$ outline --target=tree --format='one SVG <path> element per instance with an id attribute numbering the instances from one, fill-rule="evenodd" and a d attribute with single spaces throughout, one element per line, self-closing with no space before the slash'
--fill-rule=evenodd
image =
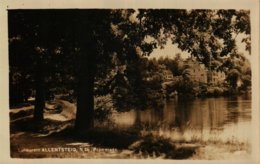
<path id="1" fill-rule="evenodd" d="M 243 33 L 247 36 L 241 41 L 249 43 L 246 48 L 250 53 L 250 26 L 249 11 L 243 10 L 140 10 L 140 17 L 142 17 L 145 32 L 145 34 L 149 33 L 156 41 L 158 46 L 165 44 L 165 38 L 171 38 L 173 44 L 177 44 L 180 49 L 188 52 L 207 67 L 211 67 L 211 61 L 217 60 L 221 63 L 225 63 L 224 61 L 228 59 L 226 56 L 236 57 L 237 51 L 235 40 L 238 33 Z"/>
<path id="2" fill-rule="evenodd" d="M 237 88 L 237 84 L 239 79 L 241 75 L 242 74 L 238 71 L 240 70 L 234 69 L 232 69 L 228 72 L 227 79 L 230 84 L 232 88 L 232 89 L 236 90 Z"/>
<path id="3" fill-rule="evenodd" d="M 245 58 L 243 58 L 239 60 L 235 58 L 229 60 L 229 68 L 227 71 L 227 75 L 226 79 L 233 90 L 235 91 L 238 89 L 240 89 L 246 91 L 251 85 L 251 70 L 249 61 Z M 242 83 L 238 85 L 238 83 Z"/>
<path id="4" fill-rule="evenodd" d="M 43 47 L 47 44 L 46 35 L 47 33 L 46 28 L 42 28 L 38 29 L 36 24 L 34 24 L 34 18 L 28 19 L 24 19 L 26 16 L 17 11 L 17 14 L 9 14 L 9 27 L 13 27 L 9 29 L 9 43 L 10 53 L 9 57 L 10 61 L 10 67 L 18 67 L 21 71 L 29 73 L 30 71 L 34 73 L 34 77 L 36 93 L 35 108 L 34 117 L 35 121 L 39 122 L 43 120 L 43 109 L 45 105 L 45 91 L 44 86 L 45 74 L 44 67 L 46 56 L 45 54 L 44 56 L 45 50 Z M 13 28 L 14 27 L 21 27 L 19 28 Z M 21 89 L 26 89 L 25 87 Z"/>
<path id="5" fill-rule="evenodd" d="M 131 86 L 141 86 L 142 81 L 140 56 L 150 54 L 154 48 L 161 47 L 165 44 L 168 38 L 181 49 L 189 52 L 208 67 L 213 60 L 226 60 L 225 56 L 234 56 L 236 49 L 233 33 L 245 33 L 250 36 L 249 12 L 243 10 L 239 11 L 233 10 L 157 10 L 141 9 L 137 11 L 133 10 L 103 10 L 91 9 L 87 10 L 30 10 L 10 11 L 9 24 L 10 29 L 9 36 L 9 40 L 20 36 L 27 45 L 24 55 L 24 59 L 30 58 L 35 64 L 32 68 L 36 70 L 35 79 L 37 85 L 36 90 L 36 100 L 35 111 L 39 111 L 39 115 L 35 113 L 35 117 L 41 120 L 44 103 L 45 91 L 44 82 L 48 73 L 52 78 L 55 71 L 47 72 L 45 68 L 60 61 L 53 58 L 57 51 L 62 51 L 71 65 L 76 70 L 74 75 L 77 86 L 77 112 L 75 126 L 76 132 L 80 133 L 84 133 L 93 127 L 94 95 L 95 77 L 98 73 L 105 74 L 107 69 L 111 64 L 111 60 L 114 54 L 115 54 L 122 64 L 126 64 L 126 75 L 130 80 L 129 82 Z M 133 87 L 132 93 L 141 97 L 140 102 L 142 102 L 143 87 Z M 250 37 L 248 37 L 243 41 L 250 45 Z M 151 41 L 147 42 L 147 37 L 155 38 Z M 69 69 L 65 74 L 73 72 Z M 103 67 L 98 64 L 103 62 Z M 10 57 L 14 54 L 10 52 Z M 77 53 L 76 57 L 72 55 Z"/>

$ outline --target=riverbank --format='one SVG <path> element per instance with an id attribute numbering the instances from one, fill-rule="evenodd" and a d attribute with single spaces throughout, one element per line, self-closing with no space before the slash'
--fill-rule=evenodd
<path id="1" fill-rule="evenodd" d="M 14 123 L 13 121 L 11 128 L 11 135 L 10 139 L 11 143 L 11 156 L 14 158 L 88 158 L 149 158 L 176 159 L 184 159 L 190 156 L 194 153 L 196 147 L 190 147 L 186 145 L 182 146 L 176 146 L 176 144 L 168 139 L 152 137 L 153 136 L 142 136 L 138 131 L 134 130 L 103 129 L 99 128 L 91 130 L 83 137 L 77 137 L 73 131 L 72 127 L 74 122 L 59 122 L 47 119 L 42 123 L 41 127 L 35 127 L 32 118 L 27 118 Z"/>
<path id="2" fill-rule="evenodd" d="M 129 132 L 123 132 L 119 135 L 114 132 L 111 134 L 98 134 L 98 138 L 94 133 L 95 139 L 93 136 L 79 139 L 72 137 L 69 134 L 63 135 L 58 134 L 54 135 L 46 136 L 36 133 L 21 132 L 11 135 L 11 157 L 16 158 L 95 158 L 130 159 L 202 159 L 209 160 L 238 159 L 248 159 L 250 156 L 250 150 L 249 145 L 238 143 L 213 143 L 209 142 L 205 143 L 197 142 L 192 143 L 186 142 L 176 142 L 166 139 L 158 138 L 142 137 L 134 135 L 129 135 Z"/>
<path id="3" fill-rule="evenodd" d="M 40 126 L 35 126 L 32 117 L 32 106 L 18 108 L 10 110 L 10 129 L 11 133 L 10 137 L 11 145 L 11 156 L 14 158 L 102 158 L 125 159 L 145 159 L 149 158 L 156 159 L 247 159 L 250 155 L 250 144 L 241 142 L 234 140 L 230 141 L 208 140 L 200 140 L 198 137 L 191 140 L 176 140 L 173 136 L 172 139 L 169 135 L 158 133 L 153 133 L 147 128 L 145 133 L 139 128 L 118 128 L 114 127 L 106 128 L 96 128 L 89 132 L 83 137 L 78 137 L 74 135 L 73 128 L 75 116 L 75 105 L 72 104 L 66 101 L 59 101 L 54 104 L 47 104 L 48 109 L 45 113 L 45 119 Z M 57 105 L 61 107 L 62 111 L 57 112 Z"/>

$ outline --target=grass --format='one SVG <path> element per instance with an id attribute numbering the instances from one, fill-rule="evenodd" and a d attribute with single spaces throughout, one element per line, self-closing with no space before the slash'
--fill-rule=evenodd
<path id="1" fill-rule="evenodd" d="M 55 127 L 63 125 L 61 123 L 45 120 L 40 127 L 37 127 L 33 124 L 32 119 L 27 118 L 27 119 L 15 123 L 18 123 L 12 126 L 11 137 L 11 155 L 15 158 L 64 158 L 102 158 L 106 157 L 113 158 L 149 158 L 180 159 L 184 159 L 193 155 L 195 151 L 195 148 L 176 147 L 174 141 L 160 137 L 155 137 L 151 135 L 142 136 L 137 129 L 127 130 L 112 129 L 98 128 L 88 131 L 85 136 L 79 137 L 75 135 L 74 130 L 70 127 L 66 128 L 61 131 L 52 128 L 50 125 L 55 124 Z M 53 152 L 49 153 L 43 152 L 23 152 L 20 150 L 27 149 L 55 147 L 63 147 L 70 143 L 80 142 L 82 146 L 85 142 L 92 146 L 89 152 L 67 152 L 57 153 Z M 17 134 L 18 130 L 24 133 L 19 136 Z M 111 152 L 103 151 L 105 150 L 117 150 Z M 50 130 L 55 132 L 51 133 L 50 134 Z M 77 146 L 71 146 L 74 147 L 80 148 Z M 100 151 L 94 151 L 96 150 L 102 150 Z"/>
<path id="2" fill-rule="evenodd" d="M 156 158 L 161 157 L 167 159 L 185 159 L 191 156 L 195 153 L 195 147 L 177 147 L 173 141 L 169 139 L 161 138 L 163 137 L 158 137 L 156 138 L 151 135 L 149 136 L 147 136 L 131 145 L 130 148 L 132 150 L 136 153 L 141 154 L 141 158 L 149 157 Z"/>
<path id="3" fill-rule="evenodd" d="M 220 154 L 224 151 L 232 154 L 237 152 L 246 150 L 248 152 L 248 146 L 246 143 L 242 143 L 227 141 L 226 142 L 214 140 L 215 141 L 201 141 L 197 138 L 188 142 L 183 140 L 177 142 L 171 139 L 160 136 L 156 136 L 153 134 L 140 134 L 138 130 L 134 129 L 130 130 L 106 129 L 99 128 L 89 131 L 85 137 L 76 137 L 72 128 L 68 128 L 61 131 L 58 131 L 43 137 L 36 137 L 36 134 L 42 134 L 44 131 L 30 132 L 30 130 L 19 136 L 11 136 L 11 147 L 12 157 L 19 158 L 139 158 L 143 159 L 150 158 L 173 159 L 185 159 L 189 158 L 194 159 L 210 159 L 221 158 Z M 21 152 L 22 148 L 28 149 L 50 147 L 67 147 L 69 143 L 80 143 L 80 145 L 70 145 L 69 147 L 74 147 L 79 148 L 86 144 L 90 145 L 90 151 L 86 152 L 59 152 L 57 153 L 53 152 L 49 153 L 39 152 L 33 153 L 25 152 Z M 211 154 L 216 150 L 217 150 L 216 156 Z M 117 150 L 111 152 L 105 150 Z"/>

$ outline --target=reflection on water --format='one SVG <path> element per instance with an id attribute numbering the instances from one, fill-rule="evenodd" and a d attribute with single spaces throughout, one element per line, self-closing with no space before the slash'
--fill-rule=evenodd
<path id="1" fill-rule="evenodd" d="M 176 140 L 183 140 L 187 141 L 194 140 L 210 140 L 231 141 L 248 142 L 250 137 L 251 109 L 251 98 L 248 94 L 243 96 L 235 97 L 207 98 L 203 99 L 198 98 L 193 100 L 180 100 L 176 99 L 166 102 L 163 109 L 150 109 L 143 111 L 133 110 L 129 112 L 122 113 L 118 113 L 113 116 L 115 123 L 121 128 L 127 128 L 136 126 L 140 126 L 146 129 Z"/>

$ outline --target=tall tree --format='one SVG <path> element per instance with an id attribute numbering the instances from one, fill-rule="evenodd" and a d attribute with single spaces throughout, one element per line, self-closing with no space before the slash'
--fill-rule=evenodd
<path id="1" fill-rule="evenodd" d="M 48 28 L 45 28 L 46 20 L 41 22 L 36 23 L 36 19 L 21 12 L 9 11 L 9 47 L 10 51 L 9 57 L 10 61 L 10 67 L 17 67 L 21 70 L 28 72 L 34 72 L 34 76 L 31 74 L 34 78 L 36 95 L 35 103 L 34 118 L 37 122 L 41 122 L 43 119 L 43 109 L 45 105 L 45 84 L 44 86 L 45 80 L 45 65 L 47 57 L 46 54 L 46 48 L 48 43 L 47 38 Z M 13 47 L 14 43 L 20 45 L 20 47 Z M 16 14 L 10 14 L 14 12 Z M 18 26 L 20 28 L 14 28 Z M 21 60 L 17 60 L 18 57 Z"/>
<path id="2" fill-rule="evenodd" d="M 94 86 L 95 76 L 99 68 L 105 68 L 110 65 L 107 59 L 111 59 L 114 53 L 126 65 L 127 71 L 126 71 L 129 76 L 134 74 L 132 83 L 135 87 L 142 82 L 138 67 L 134 70 L 132 68 L 140 64 L 140 55 L 149 55 L 155 48 L 164 46 L 168 38 L 181 49 L 189 52 L 208 67 L 211 68 L 211 60 L 225 61 L 230 56 L 235 56 L 236 49 L 235 38 L 233 34 L 244 33 L 248 36 L 243 41 L 247 43 L 247 49 L 250 50 L 250 31 L 249 12 L 243 10 L 239 11 L 233 10 L 160 10 L 143 9 L 137 11 L 133 10 L 106 10 L 90 9 L 88 10 L 28 10 L 10 11 L 9 34 L 10 39 L 20 37 L 25 41 L 27 52 L 23 52 L 25 57 L 32 57 L 32 61 L 35 62 L 35 67 L 42 79 L 37 80 L 38 88 L 43 89 L 44 73 L 43 68 L 52 63 L 54 54 L 58 54 L 56 50 L 62 50 L 69 56 L 68 60 L 75 58 L 73 54 L 77 53 L 76 62 L 70 64 L 77 69 L 76 79 L 77 83 L 77 112 L 75 128 L 78 133 L 83 133 L 93 127 L 94 95 Z M 44 99 L 44 92 L 39 91 L 40 95 L 36 101 L 39 101 L 39 115 L 42 115 Z M 138 95 L 142 95 L 142 91 L 139 87 L 133 91 Z M 98 66 L 100 62 L 107 63 L 102 66 Z M 148 41 L 147 37 L 154 38 Z"/>

